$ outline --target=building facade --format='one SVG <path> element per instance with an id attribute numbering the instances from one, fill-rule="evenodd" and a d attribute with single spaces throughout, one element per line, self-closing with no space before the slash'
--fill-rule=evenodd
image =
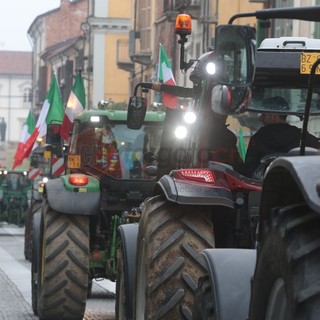
<path id="1" fill-rule="evenodd" d="M 28 30 L 28 34 L 32 44 L 33 49 L 32 72 L 33 110 L 35 114 L 39 113 L 44 101 L 51 79 L 54 72 L 57 76 L 64 104 L 67 100 L 71 90 L 76 69 L 83 67 L 84 55 L 83 50 L 85 41 L 84 40 L 81 25 L 85 21 L 88 14 L 88 0 L 61 0 L 60 7 L 36 17 Z"/>
<path id="2" fill-rule="evenodd" d="M 32 104 L 32 76 L 31 72 L 32 54 L 31 52 L 7 51 L 0 51 L 0 126 L 4 129 L 4 122 L 6 127 L 4 140 L 7 142 L 14 142 L 19 141 L 22 128 Z"/>
<path id="3" fill-rule="evenodd" d="M 71 90 L 76 72 L 81 69 L 85 85 L 87 98 L 87 108 L 96 107 L 99 100 L 110 100 L 119 103 L 127 101 L 128 91 L 128 74 L 121 69 L 117 68 L 116 60 L 117 52 L 117 42 L 128 38 L 131 12 L 131 0 L 122 1 L 110 0 L 61 0 L 60 7 L 36 17 L 28 31 L 29 36 L 33 45 L 33 85 L 35 114 L 40 110 L 50 83 L 52 73 L 56 73 L 59 83 L 63 102 L 66 103 Z"/>

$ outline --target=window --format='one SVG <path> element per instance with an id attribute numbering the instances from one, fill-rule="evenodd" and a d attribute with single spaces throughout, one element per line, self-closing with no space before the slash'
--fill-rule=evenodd
<path id="1" fill-rule="evenodd" d="M 24 103 L 28 103 L 32 102 L 32 92 L 31 88 L 25 88 L 23 92 L 23 101 Z"/>

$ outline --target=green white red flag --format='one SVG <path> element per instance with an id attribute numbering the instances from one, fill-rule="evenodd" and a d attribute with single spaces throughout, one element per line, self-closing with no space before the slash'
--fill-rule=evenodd
<path id="1" fill-rule="evenodd" d="M 85 109 L 86 98 L 84 85 L 82 77 L 80 71 L 79 71 L 74 84 L 67 103 L 61 129 L 61 133 L 60 133 L 62 137 L 65 141 L 69 142 L 70 137 L 70 133 L 72 129 L 73 119 Z"/>
<path id="2" fill-rule="evenodd" d="M 247 148 L 246 149 L 246 145 L 244 139 L 242 127 L 240 127 L 239 132 L 239 137 L 237 147 L 240 155 L 243 161 L 245 161 Z"/>
<path id="3" fill-rule="evenodd" d="M 38 119 L 34 130 L 32 134 L 26 142 L 25 149 L 24 158 L 27 158 L 30 154 L 32 150 L 36 147 L 35 143 L 37 139 L 42 138 L 46 135 L 47 129 L 47 124 L 54 123 L 61 123 L 63 119 L 64 115 L 64 109 L 56 76 L 53 76 L 50 86 L 49 91 L 48 91 L 43 105 Z"/>
<path id="4" fill-rule="evenodd" d="M 35 128 L 35 120 L 31 110 L 30 110 L 27 118 L 25 123 L 24 123 L 20 137 L 20 140 L 17 147 L 14 157 L 14 161 L 12 169 L 13 170 L 17 167 L 21 165 L 24 159 L 24 156 L 25 144 L 32 134 Z"/>
<path id="5" fill-rule="evenodd" d="M 159 58 L 158 73 L 158 77 L 159 81 L 165 84 L 170 85 L 176 85 L 176 83 L 172 72 L 171 65 L 168 58 L 164 48 L 160 43 L 159 50 Z M 178 100 L 177 96 L 172 95 L 167 93 L 163 93 L 162 96 L 162 104 L 166 107 L 173 109 L 176 109 Z"/>

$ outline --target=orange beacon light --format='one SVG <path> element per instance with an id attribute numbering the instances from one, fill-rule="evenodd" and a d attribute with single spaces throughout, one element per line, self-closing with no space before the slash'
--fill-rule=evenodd
<path id="1" fill-rule="evenodd" d="M 181 36 L 186 35 L 190 35 L 191 33 L 192 27 L 192 23 L 191 16 L 187 14 L 179 14 L 176 19 L 175 26 L 175 33 Z"/>

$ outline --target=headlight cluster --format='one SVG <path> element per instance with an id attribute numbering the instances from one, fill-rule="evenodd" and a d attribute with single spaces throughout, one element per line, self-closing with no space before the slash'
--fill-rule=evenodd
<path id="1" fill-rule="evenodd" d="M 175 130 L 174 133 L 176 138 L 179 139 L 185 139 L 188 134 L 189 129 L 190 131 L 190 125 L 194 124 L 196 121 L 196 115 L 195 113 L 191 111 L 187 111 L 183 116 L 183 118 L 184 124 L 178 125 Z"/>

